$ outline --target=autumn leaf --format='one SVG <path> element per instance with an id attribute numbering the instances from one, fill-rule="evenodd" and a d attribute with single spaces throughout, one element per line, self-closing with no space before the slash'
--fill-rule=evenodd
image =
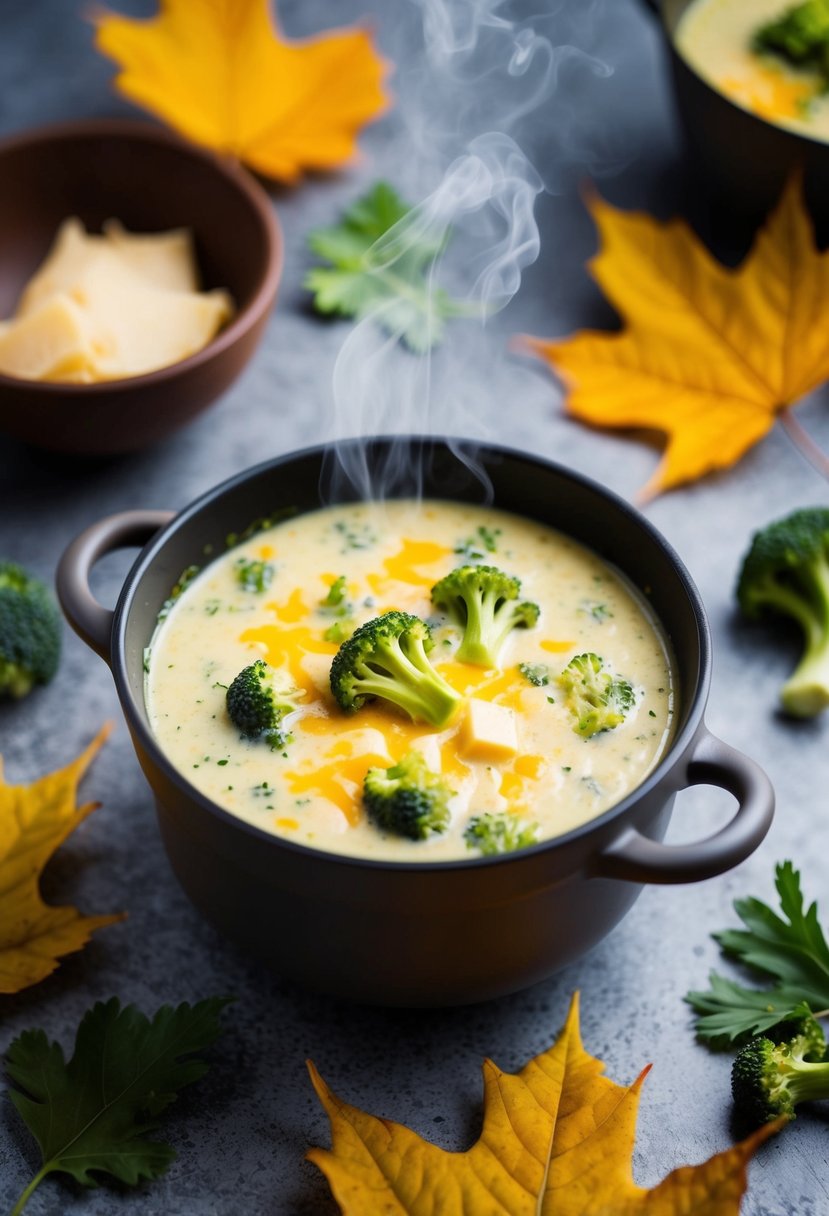
<path id="1" fill-rule="evenodd" d="M 484 1121 L 479 1141 L 464 1153 L 450 1153 L 425 1141 L 401 1125 L 366 1114 L 336 1098 L 310 1063 L 311 1080 L 331 1122 L 333 1150 L 312 1149 L 308 1156 L 326 1176 L 344 1216 L 440 1216 L 688 1216 L 737 1216 L 746 1184 L 746 1166 L 757 1147 L 782 1124 L 769 1124 L 747 1139 L 697 1166 L 677 1168 L 652 1190 L 639 1187 L 633 1182 L 631 1168 L 639 1094 L 647 1068 L 630 1087 L 620 1086 L 603 1075 L 603 1064 L 585 1051 L 580 1038 L 577 1000 L 575 996 L 565 1025 L 556 1043 L 513 1076 L 486 1060 L 484 1067 Z"/>
<path id="2" fill-rule="evenodd" d="M 74 762 L 27 785 L 15 786 L 5 783 L 0 766 L 0 994 L 15 993 L 42 980 L 57 968 L 59 958 L 82 948 L 96 929 L 124 918 L 123 914 L 83 916 L 72 906 L 55 907 L 44 904 L 39 891 L 40 875 L 48 860 L 67 837 L 99 804 L 91 803 L 76 807 L 77 785 L 112 729 L 107 724 L 84 752 Z"/>
<path id="3" fill-rule="evenodd" d="M 297 43 L 284 40 L 272 20 L 268 0 L 160 0 L 158 15 L 141 21 L 104 10 L 95 14 L 97 48 L 121 67 L 114 84 L 123 94 L 199 144 L 234 155 L 268 178 L 293 183 L 304 170 L 331 170 L 352 158 L 359 130 L 387 107 L 383 79 L 387 66 L 374 49 L 370 33 L 360 28 L 337 29 Z"/>
<path id="4" fill-rule="evenodd" d="M 568 412 L 597 427 L 642 427 L 664 433 L 668 439 L 661 463 L 641 494 L 645 498 L 718 469 L 730 467 L 771 429 L 776 416 L 829 378 L 829 254 L 817 252 L 797 177 L 790 182 L 743 263 L 735 270 L 718 264 L 682 220 L 661 223 L 646 214 L 621 212 L 594 195 L 587 203 L 600 233 L 600 251 L 589 265 L 593 276 L 626 324 L 620 333 L 585 331 L 563 341 L 523 338 L 518 341 L 550 363 L 568 388 Z"/>

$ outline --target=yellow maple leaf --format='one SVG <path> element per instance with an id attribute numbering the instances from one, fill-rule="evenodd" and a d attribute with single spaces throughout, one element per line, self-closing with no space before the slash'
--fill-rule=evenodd
<path id="1" fill-rule="evenodd" d="M 590 263 L 591 273 L 626 324 L 620 333 L 586 331 L 561 341 L 524 337 L 520 342 L 550 362 L 568 388 L 568 412 L 598 427 L 641 427 L 665 433 L 667 443 L 661 463 L 642 493 L 643 498 L 733 464 L 771 429 L 776 415 L 829 378 L 829 254 L 817 252 L 798 178 L 791 180 L 746 258 L 736 270 L 718 264 L 683 221 L 659 222 L 646 214 L 621 212 L 595 196 L 587 203 L 600 233 L 600 251 Z"/>
<path id="2" fill-rule="evenodd" d="M 72 906 L 55 907 L 44 904 L 39 891 L 40 874 L 51 856 L 78 824 L 100 804 L 91 803 L 76 807 L 77 785 L 112 729 L 107 724 L 84 752 L 70 764 L 27 785 L 15 786 L 5 783 L 0 763 L 0 994 L 15 993 L 42 980 L 57 968 L 59 957 L 80 949 L 96 929 L 124 918 L 123 914 L 83 916 Z"/>
<path id="3" fill-rule="evenodd" d="M 121 69 L 114 84 L 123 94 L 198 143 L 235 156 L 266 177 L 292 183 L 306 169 L 329 170 L 352 158 L 359 129 L 386 109 L 383 79 L 387 66 L 374 49 L 369 31 L 352 28 L 331 31 L 294 44 L 283 39 L 272 22 L 268 0 L 162 0 L 156 17 L 141 21 L 105 11 L 95 14 L 97 48 L 116 61 Z"/>
<path id="4" fill-rule="evenodd" d="M 447 1152 L 425 1141 L 404 1126 L 366 1114 L 335 1097 L 310 1062 L 311 1079 L 331 1122 L 333 1150 L 311 1149 L 307 1156 L 324 1172 L 344 1216 L 496 1216 L 707 1216 L 737 1216 L 746 1184 L 746 1166 L 758 1145 L 781 1125 L 770 1123 L 742 1142 L 697 1166 L 677 1168 L 652 1190 L 639 1187 L 633 1182 L 631 1168 L 639 1094 L 647 1068 L 630 1087 L 621 1087 L 603 1075 L 603 1064 L 585 1051 L 579 1033 L 578 1002 L 574 996 L 565 1026 L 555 1044 L 515 1074 L 506 1074 L 490 1061 L 484 1063 L 484 1119 L 480 1140 L 464 1153 Z"/>

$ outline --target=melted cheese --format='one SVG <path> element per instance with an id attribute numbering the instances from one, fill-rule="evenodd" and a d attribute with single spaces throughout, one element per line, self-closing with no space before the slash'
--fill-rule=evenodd
<path id="1" fill-rule="evenodd" d="M 647 609 L 626 582 L 581 546 L 544 526 L 497 511 L 449 503 L 392 502 L 381 508 L 347 506 L 302 515 L 254 538 L 213 562 L 184 592 L 152 641 L 146 698 L 152 725 L 163 750 L 195 786 L 239 817 L 292 840 L 350 854 L 406 860 L 470 857 L 463 833 L 473 815 L 510 810 L 537 826 L 540 837 L 556 835 L 602 812 L 638 784 L 662 753 L 670 732 L 673 687 L 664 642 Z M 342 712 L 330 692 L 328 673 L 338 646 L 323 636 L 341 611 L 357 625 L 394 605 L 432 620 L 435 645 L 429 657 L 444 679 L 467 700 L 467 708 L 441 730 L 411 720 L 380 700 L 352 714 Z M 496 670 L 465 664 L 454 658 L 462 630 L 430 605 L 431 585 L 465 560 L 458 552 L 480 526 L 497 534 L 497 550 L 485 559 L 522 579 L 521 596 L 540 603 L 539 626 L 513 631 Z M 450 827 L 446 834 L 415 842 L 382 834 L 362 811 L 361 789 L 368 767 L 393 765 L 413 749 L 421 750 L 431 770 L 440 772 L 452 791 Z M 612 669 L 632 681 L 637 690 L 636 709 L 619 728 L 585 741 L 575 733 L 554 679 L 570 659 L 584 650 L 597 650 Z M 293 737 L 280 752 L 240 738 L 225 713 L 225 689 L 236 674 L 256 658 L 263 658 L 304 694 L 286 723 Z M 264 593 L 243 590 L 235 570 L 240 557 L 272 562 L 273 579 Z M 533 686 L 518 668 L 521 663 L 544 666 L 548 683 Z M 344 574 L 346 604 L 325 605 L 328 590 Z"/>

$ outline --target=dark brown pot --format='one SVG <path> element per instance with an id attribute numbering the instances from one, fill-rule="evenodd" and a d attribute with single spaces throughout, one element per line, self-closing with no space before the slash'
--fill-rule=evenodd
<path id="1" fill-rule="evenodd" d="M 829 237 L 829 143 L 774 125 L 737 105 L 704 80 L 675 49 L 674 37 L 679 22 L 693 0 L 647 0 L 663 27 L 670 54 L 671 73 L 679 116 L 697 167 L 728 209 L 748 222 L 761 220 L 775 203 L 787 179 L 799 168 L 804 171 L 806 198 L 821 237 Z"/>
<path id="2" fill-rule="evenodd" d="M 769 829 L 773 807 L 772 787 L 758 765 L 710 735 L 703 722 L 711 664 L 708 626 L 699 596 L 679 558 L 643 517 L 611 493 L 564 468 L 500 447 L 469 447 L 467 460 L 461 440 L 413 444 L 410 463 L 425 454 L 424 494 L 474 503 L 483 499 L 482 483 L 469 469 L 481 466 L 491 483 L 495 505 L 562 529 L 623 571 L 651 602 L 668 635 L 676 658 L 680 703 L 675 739 L 666 757 L 636 790 L 606 814 L 570 832 L 511 856 L 420 864 L 350 859 L 289 842 L 241 821 L 202 796 L 165 758 L 151 733 L 144 703 L 143 653 L 154 631 L 158 612 L 184 567 L 203 562 L 206 545 L 221 553 L 227 534 L 284 505 L 307 511 L 318 507 L 326 450 L 319 448 L 283 457 L 245 472 L 208 493 L 176 517 L 157 511 L 130 512 L 95 523 L 69 546 L 58 568 L 58 591 L 66 616 L 79 635 L 110 664 L 138 758 L 156 797 L 161 831 L 174 871 L 193 902 L 217 927 L 293 980 L 339 996 L 385 1004 L 438 1006 L 492 998 L 538 981 L 585 953 L 611 929 L 635 901 L 642 883 L 694 882 L 731 868 L 754 850 Z M 740 807 L 722 831 L 693 845 L 662 845 L 676 791 L 692 784 L 719 785 L 736 795 Z M 112 613 L 90 595 L 88 575 L 96 560 L 114 548 L 144 544 Z M 368 466 L 385 466 L 391 440 L 376 440 L 367 445 Z"/>
<path id="3" fill-rule="evenodd" d="M 235 380 L 257 346 L 273 305 L 282 266 L 282 236 L 269 197 L 254 179 L 234 162 L 186 142 L 160 127 L 132 120 L 84 120 L 26 131 L 0 142 L 0 317 L 10 316 L 25 284 L 43 260 L 63 219 L 75 215 L 93 232 L 112 216 L 134 232 L 151 232 L 185 226 L 193 230 L 203 288 L 226 287 L 238 309 L 233 319 L 205 348 L 182 361 L 144 375 L 92 384 L 46 383 L 0 375 L 0 431 L 40 447 L 86 455 L 122 454 L 157 442 L 199 414 Z"/>

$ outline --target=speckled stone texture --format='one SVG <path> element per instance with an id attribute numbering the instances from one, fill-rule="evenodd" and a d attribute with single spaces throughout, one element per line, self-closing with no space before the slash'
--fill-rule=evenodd
<path id="1" fill-rule="evenodd" d="M 631 1080 L 653 1060 L 643 1099 L 634 1164 L 636 1180 L 649 1186 L 678 1164 L 701 1160 L 731 1142 L 728 1060 L 696 1045 L 682 997 L 719 959 L 709 933 L 732 922 L 731 900 L 748 892 L 771 896 L 774 861 L 792 856 L 829 919 L 827 723 L 794 724 L 776 716 L 774 696 L 796 649 L 736 623 L 732 593 L 736 566 L 753 527 L 798 506 L 827 502 L 827 488 L 777 428 L 737 468 L 649 504 L 646 514 L 677 548 L 701 589 L 713 627 L 715 658 L 708 722 L 714 731 L 763 762 L 777 789 L 779 814 L 760 852 L 729 875 L 695 886 L 648 889 L 622 924 L 584 961 L 532 990 L 479 1007 L 416 1013 L 351 1007 L 295 990 L 219 939 L 188 904 L 167 867 L 148 790 L 133 755 L 108 671 L 67 629 L 62 670 L 51 687 L 0 711 L 0 744 L 10 781 L 25 781 L 72 758 L 107 717 L 120 723 L 85 783 L 84 795 L 104 803 L 50 864 L 46 895 L 96 912 L 128 908 L 129 920 L 109 928 L 38 987 L 0 1002 L 0 1052 L 25 1027 L 40 1026 L 69 1047 L 73 1027 L 92 1001 L 115 994 L 145 1009 L 219 992 L 236 996 L 210 1074 L 171 1109 L 166 1130 L 180 1157 L 163 1179 L 126 1193 L 107 1187 L 89 1192 L 51 1180 L 30 1203 L 31 1216 L 239 1216 L 328 1216 L 336 1211 L 324 1181 L 303 1156 L 310 1145 L 330 1143 L 327 1124 L 308 1083 L 304 1062 L 310 1055 L 339 1094 L 375 1112 L 405 1122 L 446 1148 L 463 1148 L 480 1127 L 480 1063 L 485 1054 L 512 1069 L 551 1043 L 574 989 L 582 991 L 584 1040 L 617 1080 Z M 561 33 L 614 70 L 561 70 L 558 95 L 524 125 L 558 192 L 538 202 L 543 249 L 514 301 L 485 334 L 456 323 L 446 349 L 456 361 L 455 407 L 474 418 L 477 432 L 562 461 L 631 498 L 653 469 L 654 451 L 625 437 L 589 432 L 564 417 L 551 379 L 543 369 L 506 353 L 508 335 L 521 331 L 553 335 L 613 320 L 583 268 L 595 240 L 576 186 L 589 171 L 613 201 L 667 215 L 684 209 L 706 233 L 722 228 L 683 164 L 657 28 L 638 0 L 561 0 L 556 9 Z M 414 193 L 420 184 L 395 114 L 365 133 L 362 162 L 344 174 L 273 194 L 286 236 L 286 264 L 279 300 L 262 348 L 232 391 L 196 423 L 154 451 L 96 464 L 50 457 L 0 439 L 0 553 L 27 563 L 48 580 L 65 545 L 81 528 L 104 514 L 133 507 L 175 508 L 248 465 L 332 434 L 331 369 L 349 325 L 314 319 L 302 289 L 306 231 L 333 218 L 364 184 L 382 174 Z M 130 113 L 109 91 L 110 66 L 94 54 L 81 0 L 6 0 L 0 8 L 0 127 L 5 132 L 68 115 Z M 748 1216 L 824 1216 L 829 1210 L 826 1109 L 810 1112 L 758 1154 L 743 1211 Z M 400 24 L 412 16 L 406 0 L 284 0 L 280 11 L 287 31 L 299 35 L 355 19 L 373 7 L 379 42 L 396 54 Z M 36 1150 L 7 1099 L 0 1101 L 0 1208 L 7 1211 L 36 1168 Z M 702 788 L 679 797 L 669 839 L 688 840 L 708 832 L 732 810 L 727 794 Z M 94 584 L 103 601 L 113 603 L 131 555 L 119 554 L 100 564 Z M 829 448 L 826 400 L 816 396 L 799 414 L 818 442 Z M 149 14 L 152 0 L 133 0 L 124 10 Z M 565 139 L 568 114 L 580 118 L 573 139 Z"/>

